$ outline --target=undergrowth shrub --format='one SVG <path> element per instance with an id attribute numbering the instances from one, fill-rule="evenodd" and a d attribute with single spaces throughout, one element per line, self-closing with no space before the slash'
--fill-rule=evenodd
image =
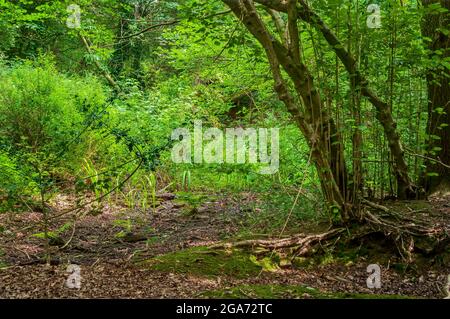
<path id="1" fill-rule="evenodd" d="M 9 202 L 20 197 L 25 197 L 36 194 L 36 174 L 40 175 L 40 180 L 45 175 L 47 180 L 46 185 L 57 181 L 65 175 L 74 172 L 82 163 L 82 159 L 89 148 L 90 140 L 95 139 L 93 132 L 86 129 L 89 116 L 97 109 L 102 108 L 106 100 L 106 95 L 100 83 L 93 77 L 78 78 L 74 77 L 69 77 L 57 71 L 49 58 L 43 58 L 34 62 L 28 61 L 7 66 L 0 65 L 0 145 L 0 163 L 2 175 L 0 179 L 0 193 L 7 197 Z"/>

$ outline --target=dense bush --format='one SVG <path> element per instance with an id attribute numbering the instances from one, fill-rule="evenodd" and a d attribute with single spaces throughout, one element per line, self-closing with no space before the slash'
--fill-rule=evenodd
<path id="1" fill-rule="evenodd" d="M 77 79 L 69 78 L 59 74 L 51 65 L 47 65 L 35 67 L 29 64 L 24 64 L 13 67 L 3 68 L 0 72 L 2 80 L 0 84 L 0 132 L 3 142 L 17 151 L 26 149 L 31 152 L 36 152 L 42 150 L 57 154 L 62 146 L 77 136 L 83 124 L 84 114 L 93 108 L 104 104 L 105 96 L 100 85 L 93 79 Z"/>
<path id="2" fill-rule="evenodd" d="M 100 83 L 92 77 L 78 78 L 68 77 L 57 72 L 47 58 L 38 62 L 29 62 L 0 67 L 0 128 L 0 162 L 1 168 L 0 193 L 6 193 L 9 199 L 19 196 L 25 196 L 36 192 L 37 175 L 42 177 L 43 171 L 52 180 L 58 175 L 73 172 L 82 165 L 83 159 L 90 149 L 93 140 L 98 139 L 93 132 L 86 130 L 89 117 L 105 105 L 106 96 Z"/>

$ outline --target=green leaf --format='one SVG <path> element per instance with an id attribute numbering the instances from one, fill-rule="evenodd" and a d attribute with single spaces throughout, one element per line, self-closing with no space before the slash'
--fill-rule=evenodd
<path id="1" fill-rule="evenodd" d="M 438 177 L 439 175 L 439 174 L 434 172 L 430 172 L 426 174 L 428 177 Z"/>

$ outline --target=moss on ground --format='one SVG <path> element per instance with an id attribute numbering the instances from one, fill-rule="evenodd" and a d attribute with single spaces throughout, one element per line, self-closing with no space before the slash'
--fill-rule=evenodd
<path id="1" fill-rule="evenodd" d="M 261 271 L 262 267 L 252 262 L 249 255 L 240 250 L 220 251 L 222 250 L 211 250 L 205 247 L 195 247 L 158 256 L 146 261 L 146 263 L 151 269 L 160 271 L 178 273 L 198 275 L 210 277 L 214 277 L 222 275 L 232 276 L 236 278 L 245 278 L 257 275 Z"/>
<path id="2" fill-rule="evenodd" d="M 241 285 L 230 289 L 207 291 L 201 294 L 204 297 L 210 298 L 245 299 L 249 298 L 256 299 L 299 299 L 297 298 L 304 299 L 406 299 L 411 297 L 395 295 L 358 294 L 352 293 L 336 293 L 322 292 L 314 288 L 305 286 L 260 285 Z"/>
<path id="3" fill-rule="evenodd" d="M 297 268 L 305 268 L 310 269 L 315 268 L 320 266 L 324 266 L 332 264 L 341 264 L 347 266 L 349 266 L 357 262 L 361 256 L 365 256 L 364 252 L 361 251 L 361 248 L 351 248 L 343 249 L 339 248 L 334 251 L 318 252 L 312 256 L 306 257 L 296 257 L 292 259 L 292 265 Z"/>

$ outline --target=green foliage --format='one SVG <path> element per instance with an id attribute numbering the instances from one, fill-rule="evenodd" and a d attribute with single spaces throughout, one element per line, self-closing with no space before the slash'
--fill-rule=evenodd
<path id="1" fill-rule="evenodd" d="M 58 178 L 62 177 L 66 173 L 74 172 L 81 164 L 80 158 L 84 157 L 89 147 L 90 134 L 82 135 L 86 119 L 92 111 L 101 107 L 105 102 L 105 96 L 102 86 L 93 78 L 71 78 L 58 73 L 49 59 L 44 57 L 39 62 L 18 64 L 9 67 L 5 66 L 0 68 L 0 75 L 2 79 L 0 86 L 0 164 L 2 168 L 2 176 L 0 184 L 0 192 L 7 194 L 9 201 L 14 201 L 18 196 L 25 197 L 38 193 L 42 187 L 48 188 Z"/>
<path id="2" fill-rule="evenodd" d="M 0 86 L 0 112 L 1 134 L 3 142 L 14 151 L 20 151 L 35 152 L 43 150 L 56 155 L 70 142 L 77 137 L 81 130 L 84 118 L 83 113 L 101 106 L 105 101 L 105 96 L 102 88 L 93 78 L 84 80 L 72 79 L 57 73 L 51 64 L 44 60 L 44 65 L 34 66 L 29 63 L 18 65 L 0 70 L 2 79 Z M 81 143 L 77 143 L 70 146 L 73 148 L 79 148 Z M 76 150 L 71 150 L 70 155 L 76 155 Z"/>
<path id="3" fill-rule="evenodd" d="M 0 211 L 4 211 L 12 208 L 15 202 L 15 198 L 18 193 L 26 196 L 29 195 L 34 188 L 33 181 L 29 177 L 25 170 L 20 168 L 14 158 L 4 151 L 0 151 L 0 197 L 3 198 L 0 205 Z"/>
<path id="4" fill-rule="evenodd" d="M 271 260 L 271 258 L 267 257 L 263 257 L 262 259 L 258 260 L 257 256 L 251 255 L 250 258 L 251 261 L 255 264 L 259 266 L 265 271 L 271 272 L 275 272 L 280 269 L 278 265 Z"/>
<path id="5" fill-rule="evenodd" d="M 339 208 L 322 204 L 320 184 L 311 155 L 310 146 L 273 90 L 273 81 L 264 52 L 258 42 L 232 14 L 226 13 L 227 7 L 220 1 L 193 0 L 173 1 L 76 1 L 82 10 L 81 27 L 77 30 L 66 28 L 68 1 L 0 1 L 0 184 L 1 208 L 18 210 L 17 203 L 45 192 L 47 200 L 62 184 L 74 182 L 77 195 L 81 199 L 87 191 L 99 199 L 116 187 L 116 192 L 105 199 L 124 203 L 129 209 L 156 210 L 158 188 L 187 192 L 188 215 L 203 203 L 196 200 L 196 193 L 224 193 L 231 196 L 235 193 L 254 192 L 262 199 L 242 208 L 247 217 L 239 232 L 244 237 L 256 232 L 274 234 L 288 222 L 293 230 L 302 220 L 324 218 L 336 222 L 341 218 Z M 366 29 L 367 1 L 318 0 L 310 5 L 342 41 L 342 45 L 356 57 L 362 74 L 368 79 L 374 92 L 391 106 L 402 144 L 408 152 L 405 157 L 414 180 L 424 175 L 438 176 L 433 170 L 424 173 L 423 158 L 409 155 L 414 153 L 437 157 L 444 148 L 439 133 L 449 125 L 441 122 L 435 132 L 427 132 L 427 118 L 432 114 L 440 118 L 446 115 L 444 105 L 437 105 L 427 114 L 427 74 L 440 73 L 450 66 L 444 50 L 430 50 L 426 45 L 436 40 L 423 35 L 420 21 L 427 15 L 436 16 L 447 12 L 438 3 L 420 8 L 415 2 L 381 1 L 383 28 Z M 350 86 L 351 78 L 323 36 L 312 27 L 299 23 L 299 36 L 302 43 L 302 57 L 311 71 L 325 107 L 329 110 L 342 137 L 349 177 L 354 173 L 351 169 L 354 160 L 361 160 L 364 187 L 360 194 L 381 197 L 394 192 L 395 184 L 387 141 L 372 105 L 364 98 L 357 96 L 357 106 L 353 98 L 358 89 Z M 202 120 L 205 127 L 280 128 L 280 167 L 277 174 L 264 176 L 257 173 L 258 165 L 202 164 L 175 165 L 171 160 L 171 134 L 174 128 L 191 128 L 194 120 Z M 260 14 L 275 38 L 281 39 L 268 13 L 260 9 Z M 353 136 L 357 132 L 362 133 L 361 158 L 354 154 Z M 120 95 L 105 89 L 108 75 L 121 87 Z M 168 24 L 157 27 L 148 24 L 158 20 Z M 449 35 L 444 25 L 437 30 L 443 35 Z M 80 34 L 86 40 L 88 48 L 80 38 Z"/>
<path id="6" fill-rule="evenodd" d="M 326 218 L 326 211 L 322 202 L 316 199 L 321 197 L 319 193 L 315 196 L 306 192 L 299 193 L 294 189 L 289 189 L 282 185 L 274 184 L 271 193 L 262 192 L 257 193 L 259 197 L 256 201 L 251 201 L 240 207 L 241 211 L 245 214 L 245 220 L 241 221 L 239 229 L 238 236 L 242 238 L 252 238 L 253 234 L 279 236 L 281 229 L 285 228 L 286 222 L 289 227 L 287 228 L 288 232 L 297 231 L 301 224 L 306 221 L 317 221 Z M 296 203 L 295 199 L 297 195 L 299 196 Z"/>
<path id="7" fill-rule="evenodd" d="M 63 233 L 67 231 L 71 226 L 72 228 L 72 223 L 65 223 L 65 224 L 58 228 L 53 231 L 48 231 L 47 233 L 43 232 L 38 233 L 31 235 L 34 237 L 41 239 L 45 239 L 47 238 L 54 241 L 61 241 L 60 237 L 59 236 Z"/>
<path id="8" fill-rule="evenodd" d="M 124 238 L 126 235 L 131 233 L 133 228 L 133 224 L 131 220 L 129 219 L 119 219 L 113 221 L 113 225 L 122 229 L 117 233 L 115 235 L 116 238 Z"/>

